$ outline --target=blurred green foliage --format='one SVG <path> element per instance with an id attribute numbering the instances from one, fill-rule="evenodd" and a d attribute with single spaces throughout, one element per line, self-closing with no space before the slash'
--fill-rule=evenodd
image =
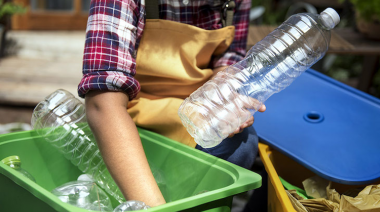
<path id="1" fill-rule="evenodd" d="M 265 12 L 263 15 L 262 19 L 263 23 L 262 24 L 275 26 L 280 24 L 285 21 L 285 17 L 288 7 L 287 3 L 291 1 L 286 1 L 266 0 L 252 0 L 252 6 L 250 7 L 264 6 L 265 8 Z"/>
<path id="2" fill-rule="evenodd" d="M 372 22 L 370 21 L 375 21 L 379 22 L 380 20 L 380 1 L 378 0 L 348 0 L 359 14 L 360 17 L 367 21 Z M 342 2 L 347 1 L 347 0 L 340 0 L 340 2 Z"/>
<path id="3" fill-rule="evenodd" d="M 362 56 L 352 55 L 336 55 L 332 64 L 324 73 L 329 76 L 337 80 L 345 82 L 351 80 L 349 79 L 358 78 L 362 70 L 363 57 Z M 329 55 L 325 56 L 326 57 Z"/>
<path id="4" fill-rule="evenodd" d="M 20 13 L 24 13 L 26 10 L 27 9 L 21 6 L 22 5 L 15 4 L 11 2 L 5 2 L 4 4 L 3 0 L 0 0 L 0 19 L 1 19 L 6 16 L 9 16 Z"/>

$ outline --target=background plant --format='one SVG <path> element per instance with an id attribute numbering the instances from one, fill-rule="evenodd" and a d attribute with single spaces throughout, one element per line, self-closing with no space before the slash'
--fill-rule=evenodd
<path id="1" fill-rule="evenodd" d="M 26 10 L 27 9 L 22 6 L 17 4 L 15 4 L 11 2 L 5 2 L 2 0 L 0 0 L 0 19 L 5 18 L 3 17 L 9 16 L 20 13 L 24 13 Z"/>
<path id="2" fill-rule="evenodd" d="M 364 19 L 365 21 L 374 22 L 372 21 L 379 22 L 380 22 L 380 1 L 378 0 L 347 0 L 353 5 L 354 9 L 360 14 L 358 14 L 360 18 Z M 340 2 L 344 2 L 344 0 L 340 0 Z"/>

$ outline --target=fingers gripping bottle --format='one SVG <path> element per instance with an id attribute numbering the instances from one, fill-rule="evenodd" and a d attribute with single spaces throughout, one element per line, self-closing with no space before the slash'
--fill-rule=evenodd
<path id="1" fill-rule="evenodd" d="M 68 159 L 82 171 L 92 176 L 96 183 L 108 193 L 121 203 L 125 201 L 124 197 L 108 171 L 100 153 L 94 137 L 86 121 L 84 104 L 67 91 L 59 89 L 48 96 L 35 107 L 32 117 L 32 125 L 38 134 L 44 138 L 63 153 L 67 159 Z"/>
<path id="2" fill-rule="evenodd" d="M 328 8 L 319 15 L 305 13 L 292 16 L 249 50 L 244 59 L 222 71 L 186 98 L 179 108 L 178 113 L 184 126 L 199 145 L 205 148 L 209 148 L 217 145 L 251 117 L 271 95 L 282 90 L 292 83 L 294 79 L 323 57 L 328 49 L 331 35 L 330 31 L 339 23 L 340 19 L 336 11 L 332 8 Z"/>

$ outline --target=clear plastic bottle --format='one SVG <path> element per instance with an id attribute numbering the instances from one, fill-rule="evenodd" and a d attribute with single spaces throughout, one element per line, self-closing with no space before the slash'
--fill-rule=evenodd
<path id="1" fill-rule="evenodd" d="M 59 89 L 48 96 L 36 106 L 33 112 L 31 123 L 33 128 L 37 133 L 63 153 L 67 158 L 83 172 L 91 176 L 94 181 L 109 194 L 122 204 L 126 201 L 121 192 L 108 171 L 105 165 L 92 132 L 87 123 L 85 113 L 85 107 L 83 103 L 66 90 Z M 167 193 L 165 176 L 163 172 L 157 167 L 153 163 L 149 163 L 153 175 L 160 189 L 167 198 L 169 198 Z"/>
<path id="2" fill-rule="evenodd" d="M 328 49 L 331 35 L 330 31 L 339 23 L 340 19 L 336 11 L 332 8 L 328 8 L 319 15 L 306 13 L 293 15 L 276 29 L 250 49 L 243 60 L 228 67 L 191 94 L 180 106 L 178 113 L 184 126 L 199 145 L 205 148 L 209 148 L 217 145 L 231 133 L 250 118 L 272 94 L 279 92 L 289 85 L 302 73 L 323 57 Z"/>
<path id="3" fill-rule="evenodd" d="M 110 200 L 106 193 L 101 189 L 99 188 L 95 182 L 87 181 L 71 181 L 60 186 L 52 190 L 52 194 L 58 197 L 61 201 L 72 205 L 81 208 L 93 211 L 114 211 Z"/>
<path id="4" fill-rule="evenodd" d="M 21 161 L 19 156 L 11 156 L 4 158 L 1 162 L 7 165 L 20 173 L 24 176 L 33 181 L 33 182 L 37 182 L 36 181 L 32 175 L 27 171 L 25 169 L 21 168 Z"/>
<path id="5" fill-rule="evenodd" d="M 151 207 L 142 202 L 142 201 L 131 200 L 126 202 L 125 202 L 116 207 L 113 212 L 123 212 L 130 211 L 143 210 L 147 210 Z"/>
<path id="6" fill-rule="evenodd" d="M 33 127 L 39 135 L 43 137 L 54 146 L 60 150 L 67 158 L 83 172 L 92 176 L 96 183 L 108 193 L 121 203 L 126 201 L 107 169 L 100 153 L 94 137 L 86 121 L 84 104 L 69 92 L 62 89 L 59 89 L 48 96 L 35 107 L 33 113 L 31 122 Z"/>

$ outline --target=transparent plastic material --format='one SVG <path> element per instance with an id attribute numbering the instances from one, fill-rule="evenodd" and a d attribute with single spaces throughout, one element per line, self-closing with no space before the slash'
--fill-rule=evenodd
<path id="1" fill-rule="evenodd" d="M 35 107 L 32 117 L 32 125 L 39 135 L 43 136 L 50 143 L 61 151 L 65 156 L 68 159 L 83 172 L 92 176 L 99 186 L 121 203 L 125 201 L 124 197 L 105 166 L 94 137 L 86 121 L 84 104 L 67 91 L 59 89 L 48 96 Z"/>
<path id="2" fill-rule="evenodd" d="M 339 16 L 333 9 L 329 8 L 319 15 L 315 14 L 297 14 L 292 16 L 262 40 L 253 46 L 242 61 L 228 67 L 191 94 L 180 106 L 178 113 L 184 126 L 199 145 L 205 148 L 213 147 L 217 145 L 251 117 L 271 95 L 282 90 L 292 83 L 294 79 L 323 57 L 328 49 L 331 35 L 330 31 L 339 21 Z"/>
<path id="3" fill-rule="evenodd" d="M 34 182 L 36 182 L 35 178 L 27 171 L 25 169 L 21 168 L 21 161 L 19 157 L 20 156 L 10 156 L 6 158 L 5 158 L 0 162 L 2 162 L 20 173 L 21 174 L 27 178 L 33 181 Z"/>
<path id="4" fill-rule="evenodd" d="M 72 181 L 56 188 L 51 192 L 56 196 L 63 202 L 70 204 L 74 206 L 89 210 L 98 211 L 112 211 L 113 209 L 111 202 L 109 198 L 105 192 L 97 186 L 96 182 L 86 181 Z"/>
<path id="5" fill-rule="evenodd" d="M 170 202 L 172 201 L 170 193 L 168 192 L 166 176 L 164 172 L 153 163 L 149 161 L 148 161 L 151 171 L 159 188 L 162 194 L 165 198 L 166 202 Z"/>
<path id="6" fill-rule="evenodd" d="M 146 210 L 150 208 L 151 207 L 147 205 L 143 202 L 141 201 L 131 200 L 126 202 L 125 202 L 121 204 L 117 207 L 115 208 L 114 212 L 120 212 L 131 211 L 142 210 Z"/>
<path id="7" fill-rule="evenodd" d="M 86 121 L 84 104 L 69 92 L 62 89 L 59 89 L 48 96 L 35 107 L 32 117 L 32 125 L 37 133 L 63 153 L 65 157 L 71 161 L 75 165 L 83 172 L 91 176 L 94 181 L 109 194 L 115 198 L 118 202 L 122 203 L 126 201 L 121 192 L 108 171 L 101 156 L 95 139 Z M 151 163 L 149 163 L 153 175 L 162 193 L 168 195 L 166 191 L 166 184 L 165 177 L 161 170 Z"/>

